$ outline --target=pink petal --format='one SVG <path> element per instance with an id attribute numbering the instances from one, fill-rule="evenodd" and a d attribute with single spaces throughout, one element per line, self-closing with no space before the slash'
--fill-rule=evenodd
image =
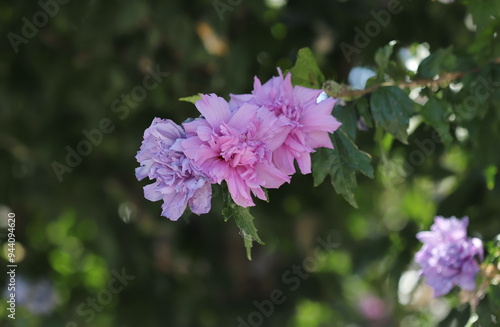
<path id="1" fill-rule="evenodd" d="M 200 147 L 204 144 L 200 139 L 199 137 L 195 136 L 186 139 L 182 141 L 181 146 L 183 149 L 184 154 L 190 159 L 194 159 L 195 158 Z"/>
<path id="2" fill-rule="evenodd" d="M 312 89 L 300 86 L 295 86 L 293 90 L 294 94 L 296 100 L 305 105 L 310 104 L 316 104 L 316 100 L 323 90 L 319 89 Z"/>
<path id="3" fill-rule="evenodd" d="M 313 150 L 312 148 L 307 146 L 304 133 L 299 130 L 295 130 L 294 132 L 290 133 L 284 143 L 293 153 L 310 152 L 314 151 Z"/>
<path id="4" fill-rule="evenodd" d="M 251 188 L 252 193 L 257 197 L 262 200 L 266 201 L 267 199 L 267 198 L 264 191 L 263 191 L 261 187 L 257 187 L 255 188 Z"/>
<path id="5" fill-rule="evenodd" d="M 201 126 L 197 129 L 196 133 L 201 140 L 204 141 L 208 141 L 212 138 L 213 134 L 213 129 L 208 126 Z"/>
<path id="6" fill-rule="evenodd" d="M 192 121 L 185 123 L 182 124 L 186 134 L 186 137 L 194 136 L 195 135 L 198 128 L 202 126 L 208 127 L 210 126 L 206 120 L 202 118 L 199 118 Z"/>
<path id="7" fill-rule="evenodd" d="M 282 86 L 282 91 L 284 96 L 288 98 L 289 98 L 290 101 L 293 101 L 293 87 L 291 81 L 291 73 L 289 72 L 286 76 L 281 86 Z"/>
<path id="8" fill-rule="evenodd" d="M 297 158 L 297 162 L 302 174 L 307 174 L 311 173 L 311 159 L 310 154 L 306 152 L 302 152 L 300 156 Z"/>
<path id="9" fill-rule="evenodd" d="M 278 168 L 286 174 L 291 175 L 295 173 L 294 161 L 294 157 L 292 153 L 289 151 L 285 145 L 282 145 L 282 146 L 276 149 L 273 153 L 273 161 L 275 164 L 277 168 Z"/>
<path id="10" fill-rule="evenodd" d="M 323 147 L 332 149 L 334 148 L 330 137 L 328 133 L 329 132 L 314 132 L 306 135 L 306 145 L 312 148 L 314 148 Z"/>
<path id="11" fill-rule="evenodd" d="M 307 115 L 303 115 L 299 121 L 304 126 L 303 129 L 305 131 L 323 131 L 332 133 L 340 127 L 341 123 L 337 121 L 334 117 L 329 114 L 328 115 L 322 114 L 309 114 Z"/>
<path id="12" fill-rule="evenodd" d="M 233 171 L 230 175 L 226 180 L 230 194 L 235 203 L 243 207 L 247 207 L 255 205 L 252 200 L 249 187 L 245 183 L 238 174 Z"/>
<path id="13" fill-rule="evenodd" d="M 268 163 L 259 163 L 255 168 L 259 178 L 264 181 L 260 184 L 266 188 L 278 188 L 286 182 L 289 183 L 291 178 L 273 165 Z"/>
<path id="14" fill-rule="evenodd" d="M 289 119 L 284 116 L 276 117 L 274 113 L 273 113 L 265 107 L 261 107 L 257 112 L 257 116 L 262 122 L 254 138 L 263 140 L 266 144 L 269 150 L 273 151 L 282 145 L 288 136 L 292 127 Z"/>
<path id="15" fill-rule="evenodd" d="M 214 94 L 208 95 L 203 95 L 201 100 L 197 101 L 195 105 L 199 111 L 213 128 L 218 128 L 222 122 L 227 122 L 231 117 L 231 112 L 228 103 L 223 98 L 219 97 Z"/>
<path id="16" fill-rule="evenodd" d="M 230 94 L 231 101 L 230 99 L 229 103 L 229 107 L 232 112 L 236 111 L 242 104 L 249 102 L 255 97 L 251 94 Z"/>
<path id="17" fill-rule="evenodd" d="M 255 119 L 257 112 L 258 107 L 251 104 L 245 103 L 236 111 L 228 123 L 228 125 L 241 131 L 245 131 L 247 128 L 249 122 Z"/>
<path id="18" fill-rule="evenodd" d="M 221 184 L 222 180 L 226 180 L 229 173 L 228 169 L 229 169 L 228 165 L 223 161 L 217 158 L 213 158 L 206 161 L 201 168 L 212 180 L 211 182 Z"/>

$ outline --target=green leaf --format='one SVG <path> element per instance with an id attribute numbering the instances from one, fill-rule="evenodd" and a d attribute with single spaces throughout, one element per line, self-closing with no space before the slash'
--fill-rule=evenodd
<path id="1" fill-rule="evenodd" d="M 353 107 L 353 103 L 347 106 L 339 104 L 335 105 L 333 109 L 332 114 L 336 119 L 342 123 L 340 128 L 347 134 L 348 134 L 351 139 L 355 140 L 356 136 L 357 128 L 357 116 L 355 111 Z"/>
<path id="2" fill-rule="evenodd" d="M 423 107 L 421 114 L 425 122 L 429 125 L 433 127 L 438 133 L 445 146 L 449 149 L 451 145 L 453 139 L 450 133 L 450 126 L 448 122 L 448 117 L 452 111 L 451 105 L 445 100 L 435 98 L 431 97 L 426 103 Z"/>
<path id="3" fill-rule="evenodd" d="M 372 114 L 377 126 L 383 127 L 386 131 L 390 133 L 402 142 L 407 144 L 407 132 L 410 117 L 415 113 L 415 104 L 404 91 L 395 86 L 384 86 L 373 92 L 370 101 L 372 110 Z"/>
<path id="4" fill-rule="evenodd" d="M 451 327 L 466 326 L 464 325 L 468 322 L 470 315 L 470 308 L 468 307 L 465 309 L 459 310 L 455 308 L 451 310 L 447 317 L 442 321 L 438 324 L 438 327 Z"/>
<path id="5" fill-rule="evenodd" d="M 498 172 L 498 168 L 496 166 L 492 165 L 489 166 L 483 170 L 483 173 L 485 177 L 488 190 L 493 190 L 495 186 L 495 178 Z"/>
<path id="6" fill-rule="evenodd" d="M 345 132 L 340 129 L 332 133 L 331 138 L 335 149 L 321 148 L 313 154 L 312 167 L 315 187 L 323 182 L 327 175 L 331 175 L 331 181 L 337 194 L 342 195 L 353 207 L 358 208 L 354 195 L 354 191 L 357 186 L 356 170 L 360 171 L 368 177 L 373 178 L 373 168 L 371 165 L 371 155 L 359 150 L 355 144 Z"/>
<path id="7" fill-rule="evenodd" d="M 248 234 L 242 229 L 241 230 L 241 234 L 244 240 L 244 247 L 245 245 L 248 260 L 252 261 L 251 256 L 251 250 L 253 246 L 253 241 L 252 237 Z"/>
<path id="8" fill-rule="evenodd" d="M 378 67 L 377 76 L 379 81 L 382 82 L 384 81 L 384 74 L 389 64 L 390 58 L 393 52 L 394 44 L 395 46 L 396 42 L 392 42 L 383 47 L 378 49 L 375 54 L 375 62 L 377 63 Z"/>
<path id="9" fill-rule="evenodd" d="M 488 290 L 488 294 L 490 305 L 492 309 L 496 309 L 497 310 L 493 312 L 497 314 L 497 315 L 500 314 L 500 285 L 492 285 L 494 284 L 490 285 Z"/>
<path id="10" fill-rule="evenodd" d="M 317 62 L 312 52 L 309 48 L 303 48 L 299 50 L 297 60 L 294 67 L 290 71 L 292 75 L 291 79 L 293 86 L 298 85 L 310 88 L 321 88 L 325 78 L 318 66 Z"/>
<path id="11" fill-rule="evenodd" d="M 421 62 L 418 68 L 417 76 L 421 78 L 430 79 L 444 71 L 449 72 L 455 71 L 457 67 L 457 60 L 456 56 L 452 52 L 453 50 L 451 46 L 445 49 L 439 49 L 430 55 Z"/>
<path id="12" fill-rule="evenodd" d="M 202 96 L 202 95 L 200 92 L 199 94 L 187 97 L 183 97 L 178 99 L 179 101 L 183 101 L 188 102 L 195 104 L 197 101 L 201 100 Z"/>
<path id="13" fill-rule="evenodd" d="M 489 292 L 488 295 L 482 299 L 477 308 L 477 317 L 478 315 L 477 323 L 473 326 L 484 327 L 491 327 L 498 326 L 498 319 L 500 319 L 499 311 L 499 307 L 497 307 L 492 303 Z M 493 286 L 493 285 L 489 287 L 491 288 Z"/>
<path id="14" fill-rule="evenodd" d="M 484 246 L 488 253 L 484 261 L 485 264 L 496 264 L 497 259 L 500 258 L 500 234 L 499 234 L 494 238 L 496 239 L 485 243 L 485 246 Z"/>
<path id="15" fill-rule="evenodd" d="M 222 213 L 226 222 L 229 218 L 233 217 L 237 225 L 240 229 L 242 235 L 244 239 L 244 244 L 247 252 L 247 256 L 250 261 L 251 259 L 251 251 L 253 239 L 260 244 L 264 245 L 264 243 L 257 234 L 257 230 L 253 222 L 254 218 L 250 213 L 248 208 L 244 208 L 236 204 L 233 200 L 226 186 L 222 186 L 223 202 L 223 208 Z"/>
<path id="16" fill-rule="evenodd" d="M 460 103 L 454 103 L 453 110 L 456 115 L 457 122 L 467 122 L 472 120 L 477 117 L 482 120 L 487 115 L 490 108 L 492 106 L 496 107 L 495 92 L 498 87 L 498 83 L 492 80 L 493 76 L 497 73 L 495 67 L 487 64 L 478 74 L 467 74 L 461 81 L 463 87 L 457 95 L 455 100 L 459 99 Z"/>
<path id="17" fill-rule="evenodd" d="M 356 107 L 360 115 L 364 120 L 368 127 L 373 128 L 372 116 L 371 115 L 368 102 L 365 97 L 361 97 L 363 98 L 358 99 L 356 103 Z"/>
<path id="18" fill-rule="evenodd" d="M 472 15 L 474 24 L 476 24 L 477 28 L 481 30 L 491 25 L 496 23 L 499 18 L 500 20 L 500 2 L 497 0 L 472 0 L 468 1 L 463 1 L 468 4 L 468 12 Z"/>

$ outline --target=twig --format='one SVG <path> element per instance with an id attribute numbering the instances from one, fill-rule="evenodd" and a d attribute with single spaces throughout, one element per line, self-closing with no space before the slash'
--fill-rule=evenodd
<path id="1" fill-rule="evenodd" d="M 326 81 L 323 85 L 323 89 L 329 96 L 346 100 L 351 100 L 354 98 L 359 98 L 366 94 L 371 93 L 383 86 L 396 86 L 402 89 L 421 87 L 427 86 L 428 87 L 448 85 L 450 83 L 454 80 L 461 78 L 467 74 L 478 71 L 480 69 L 477 69 L 465 72 L 460 72 L 444 73 L 436 79 L 422 79 L 406 82 L 397 82 L 393 81 L 381 83 L 362 90 L 353 90 L 349 89 L 344 85 L 340 85 L 333 81 Z"/>

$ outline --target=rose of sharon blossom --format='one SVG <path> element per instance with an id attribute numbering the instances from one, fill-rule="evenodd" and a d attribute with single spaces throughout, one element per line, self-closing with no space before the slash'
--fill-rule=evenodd
<path id="1" fill-rule="evenodd" d="M 211 204 L 211 185 L 206 176 L 200 172 L 193 162 L 186 157 L 182 151 L 180 144 L 185 138 L 184 130 L 172 121 L 155 118 L 149 128 L 145 130 L 142 145 L 136 157 L 141 166 L 136 169 L 136 175 L 139 181 L 148 176 L 150 180 L 156 179 L 155 182 L 144 187 L 145 198 L 151 201 L 157 201 L 163 198 L 162 215 L 172 220 L 177 220 L 183 213 L 188 203 L 193 213 L 202 214 L 209 212 Z"/>
<path id="2" fill-rule="evenodd" d="M 199 119 L 183 124 L 187 137 L 182 143 L 183 150 L 187 157 L 195 162 L 203 173 L 207 175 L 212 183 L 220 183 L 225 180 L 230 193 L 236 204 L 245 207 L 254 205 L 250 192 L 261 199 L 266 200 L 265 194 L 261 187 L 270 188 L 277 188 L 285 182 L 289 182 L 290 178 L 272 163 L 272 152 L 282 144 L 289 131 L 285 120 L 277 117 L 269 110 L 249 104 L 245 104 L 236 111 L 231 113 L 228 103 L 224 99 L 212 94 L 203 96 L 195 105 L 205 119 Z"/>
<path id="3" fill-rule="evenodd" d="M 478 264 L 475 258 L 476 254 L 482 262 L 483 258 L 483 246 L 481 241 L 477 238 L 468 238 L 467 235 L 468 218 L 459 219 L 452 217 L 448 219 L 438 216 L 431 227 L 431 231 L 419 232 L 416 237 L 423 243 L 422 249 L 415 255 L 415 261 L 422 266 L 422 273 L 426 278 L 427 282 L 434 290 L 434 297 L 438 297 L 446 294 L 456 285 L 467 291 L 473 291 L 475 288 L 475 277 L 479 270 Z"/>
<path id="4" fill-rule="evenodd" d="M 230 108 L 234 110 L 244 103 L 249 103 L 266 107 L 277 116 L 286 118 L 290 131 L 282 145 L 274 151 L 273 156 L 276 166 L 288 175 L 295 173 L 294 160 L 296 159 L 302 174 L 311 173 L 311 162 L 310 153 L 314 152 L 315 148 L 322 147 L 333 148 L 329 133 L 333 133 L 341 125 L 331 114 L 336 100 L 329 98 L 318 103 L 316 100 L 323 90 L 311 89 L 299 86 L 292 87 L 290 72 L 284 79 L 280 69 L 278 69 L 280 75 L 271 79 L 263 85 L 257 77 L 255 77 L 253 94 L 231 95 Z"/>

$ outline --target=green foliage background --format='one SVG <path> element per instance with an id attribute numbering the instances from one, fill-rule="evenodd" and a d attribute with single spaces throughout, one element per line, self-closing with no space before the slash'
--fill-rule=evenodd
<path id="1" fill-rule="evenodd" d="M 376 78 L 384 80 L 384 72 L 399 71 L 381 58 L 375 62 L 375 50 L 397 39 L 396 49 L 427 41 L 432 55 L 418 71 L 416 78 L 431 78 L 442 71 L 466 71 L 478 66 L 497 81 L 500 71 L 492 61 L 500 55 L 495 32 L 500 31 L 498 0 L 456 1 L 450 4 L 431 1 L 400 1 L 404 9 L 348 63 L 339 46 L 342 41 L 354 45 L 355 27 L 363 28 L 374 18 L 369 12 L 386 9 L 390 0 L 309 1 L 293 0 L 278 8 L 272 2 L 244 1 L 219 16 L 213 1 L 89 1 L 61 3 L 57 14 L 15 53 L 7 36 L 11 32 L 22 35 L 23 16 L 30 20 L 41 7 L 34 1 L 4 1 L 0 5 L 0 170 L 0 202 L 3 220 L 9 211 L 16 214 L 16 238 L 19 250 L 17 276 L 31 281 L 50 280 L 58 299 L 53 312 L 39 315 L 19 303 L 15 322 L 7 318 L 3 293 L 0 322 L 17 326 L 103 326 L 237 326 L 239 315 L 245 320 L 256 308 L 253 302 L 269 299 L 274 289 L 282 290 L 286 298 L 261 326 L 432 326 L 445 317 L 432 308 L 444 302 L 432 302 L 428 290 L 419 302 L 403 306 L 397 299 L 400 274 L 413 267 L 412 259 L 419 246 L 414 234 L 430 226 L 435 215 L 470 217 L 470 231 L 489 241 L 500 232 L 500 197 L 497 169 L 500 162 L 499 89 L 495 89 L 489 101 L 470 117 L 457 117 L 457 125 L 446 125 L 433 113 L 457 108 L 472 88 L 473 77 L 464 77 L 464 92 L 433 97 L 419 112 L 425 121 L 408 136 L 407 146 L 378 128 L 357 129 L 355 112 L 367 112 L 368 102 L 347 103 L 334 109 L 338 117 L 349 117 L 338 137 L 339 151 L 353 149 L 345 135 L 355 140 L 355 146 L 372 156 L 374 180 L 358 173 L 355 194 L 356 209 L 334 191 L 325 172 L 314 178 L 326 181 L 314 188 L 313 175 L 294 175 L 291 184 L 269 192 L 270 203 L 260 201 L 251 211 L 265 247 L 254 242 L 250 262 L 234 221 L 223 222 L 223 194 L 214 193 L 210 215 L 198 216 L 188 213 L 176 223 L 160 216 L 160 204 L 144 200 L 141 183 L 134 177 L 135 157 L 145 130 L 154 117 L 169 118 L 179 123 L 198 114 L 192 104 L 177 99 L 199 93 L 216 93 L 227 98 L 229 94 L 250 92 L 255 74 L 263 81 L 277 74 L 276 67 L 291 69 L 300 48 L 311 47 L 325 78 L 346 83 L 349 71 L 355 64 L 374 68 L 388 64 Z M 54 161 L 64 164 L 68 146 L 74 149 L 84 137 L 82 130 L 96 129 L 104 117 L 110 119 L 115 127 L 60 183 L 52 167 Z M 136 278 L 90 321 L 77 312 L 80 305 L 106 288 L 114 270 L 123 270 Z M 141 84 L 150 66 L 170 74 L 126 115 L 112 112 L 112 102 Z M 319 238 L 333 240 L 336 246 L 332 252 L 320 251 L 328 257 L 293 290 L 282 276 L 315 254 Z M 431 140 L 434 129 L 446 136 L 445 145 L 434 142 L 435 149 L 405 177 L 398 172 L 425 140 Z M 360 302 L 376 296 L 382 309 L 378 320 L 363 315 Z M 471 12 L 478 29 L 471 32 L 464 23 Z M 469 132 L 466 139 L 456 138 L 458 124 Z M 50 296 L 44 294 L 29 301 L 44 304 Z"/>

